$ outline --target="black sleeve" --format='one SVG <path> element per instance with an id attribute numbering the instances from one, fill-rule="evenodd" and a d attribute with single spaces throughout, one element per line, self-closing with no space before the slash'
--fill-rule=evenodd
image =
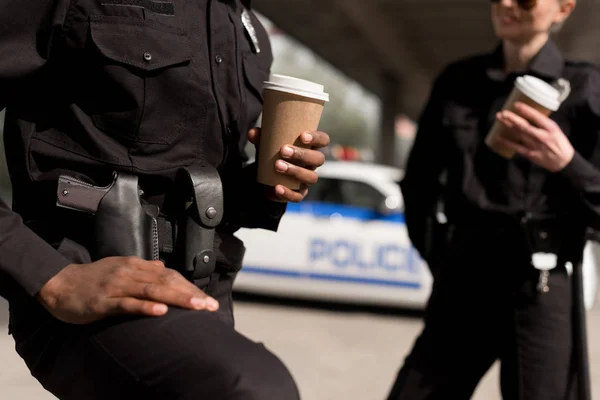
<path id="1" fill-rule="evenodd" d="M 404 178 L 401 183 L 402 193 L 405 205 L 405 217 L 409 236 L 413 245 L 422 256 L 427 260 L 427 244 L 430 227 L 430 222 L 435 215 L 435 211 L 441 192 L 440 176 L 446 165 L 445 157 L 447 145 L 445 144 L 449 139 L 443 128 L 443 113 L 444 99 L 447 94 L 447 72 L 443 72 L 435 81 L 427 104 L 419 119 L 416 137 L 408 159 Z"/>
<path id="2" fill-rule="evenodd" d="M 596 230 L 600 230 L 600 171 L 597 166 L 591 163 L 576 151 L 575 155 L 571 161 L 561 172 L 568 180 L 575 189 L 579 192 L 580 198 L 584 206 L 585 217 L 585 221 L 588 226 Z M 599 157 L 600 154 L 596 154 L 595 158 Z M 600 148 L 594 151 L 599 152 Z"/>
<path id="3" fill-rule="evenodd" d="M 7 273 L 26 290 L 28 294 L 34 296 L 47 281 L 71 263 L 47 243 L 24 225 L 22 220 L 16 213 L 12 212 L 6 204 L 0 200 L 0 271 Z"/>
<path id="4" fill-rule="evenodd" d="M 241 226 L 247 228 L 259 228 L 273 231 L 277 231 L 279 223 L 287 208 L 287 203 L 271 201 L 265 196 L 264 187 L 256 183 L 257 163 L 251 163 L 243 169 L 243 182 L 245 190 L 241 193 L 247 194 L 247 200 L 242 202 L 241 219 Z"/>
<path id="5" fill-rule="evenodd" d="M 574 157 L 570 162 L 560 173 L 577 192 L 580 202 L 583 206 L 583 217 L 585 224 L 596 230 L 600 230 L 600 72 L 594 69 L 584 87 L 587 103 L 585 108 L 579 108 L 576 117 L 576 129 L 575 136 L 572 140 L 575 151 Z"/>
<path id="6" fill-rule="evenodd" d="M 53 30 L 60 29 L 65 17 L 69 0 L 3 0 L 0 4 L 0 109 L 10 105 L 12 93 L 31 76 L 44 67 L 48 58 Z M 22 219 L 0 200 L 0 271 L 9 275 L 31 295 L 35 295 L 46 282 L 70 262 L 62 256 L 43 240 L 24 225 Z"/>

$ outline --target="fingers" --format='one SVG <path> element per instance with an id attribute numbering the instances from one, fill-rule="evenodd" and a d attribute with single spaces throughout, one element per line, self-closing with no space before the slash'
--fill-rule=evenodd
<path id="1" fill-rule="evenodd" d="M 540 150 L 530 148 L 525 145 L 512 141 L 502 137 L 498 137 L 499 144 L 508 148 L 525 157 L 529 159 L 533 159 L 539 157 L 540 153 Z"/>
<path id="2" fill-rule="evenodd" d="M 136 315 L 159 316 L 165 315 L 169 308 L 164 304 L 147 301 L 129 297 L 130 298 L 115 298 L 107 299 L 103 304 L 103 310 L 96 310 L 103 315 L 108 315 L 131 314 Z"/>
<path id="3" fill-rule="evenodd" d="M 305 132 L 301 134 L 299 138 L 300 142 L 311 147 L 316 149 L 328 146 L 330 143 L 330 138 L 328 134 L 323 132 L 317 131 L 311 132 Z"/>
<path id="4" fill-rule="evenodd" d="M 281 199 L 285 201 L 290 202 L 297 203 L 303 200 L 307 193 L 308 189 L 304 187 L 297 191 L 292 190 L 282 185 L 277 185 L 275 188 L 275 194 Z"/>
<path id="5" fill-rule="evenodd" d="M 127 295 L 122 296 L 123 298 L 130 297 L 143 300 L 148 300 L 157 303 L 189 309 L 196 310 L 203 310 L 214 311 L 218 310 L 219 306 L 218 302 L 198 289 L 194 290 L 181 290 L 181 288 L 166 286 L 168 285 L 153 283 L 136 283 L 128 286 L 127 291 Z"/>
<path id="6" fill-rule="evenodd" d="M 193 284 L 184 278 L 181 274 L 174 270 L 165 268 L 161 262 L 139 261 L 135 259 L 126 258 L 121 260 L 124 263 L 111 270 L 110 276 L 106 277 L 105 284 L 106 296 L 110 298 L 136 298 L 142 300 L 148 300 L 158 303 L 190 309 L 216 311 L 220 306 L 214 298 L 208 296 Z"/>
<path id="7" fill-rule="evenodd" d="M 316 169 L 324 164 L 325 160 L 325 156 L 322 152 L 314 150 L 293 146 L 287 145 L 283 146 L 280 152 L 281 156 L 286 160 L 296 165 L 305 167 L 312 170 Z"/>
<path id="8" fill-rule="evenodd" d="M 547 134 L 545 130 L 536 127 L 530 124 L 529 121 L 511 111 L 505 110 L 500 113 L 501 120 L 507 123 L 513 127 L 513 129 L 517 129 L 520 133 L 526 136 L 537 139 L 540 142 L 544 140 Z"/>
<path id="9" fill-rule="evenodd" d="M 261 130 L 260 128 L 252 128 L 248 133 L 248 138 L 251 143 L 255 145 L 256 145 L 259 143 Z"/>
<path id="10" fill-rule="evenodd" d="M 298 166 L 290 163 L 283 160 L 277 160 L 275 164 L 275 168 L 277 172 L 287 175 L 293 178 L 303 184 L 312 185 L 316 183 L 318 179 L 318 175 L 315 171 Z"/>
<path id="11" fill-rule="evenodd" d="M 541 143 L 536 134 L 529 131 L 531 129 L 538 129 L 531 126 L 527 121 L 515 114 L 509 111 L 497 113 L 496 117 L 503 125 L 516 133 L 511 134 L 513 141 L 520 142 L 531 148 L 540 147 Z"/>
<path id="12" fill-rule="evenodd" d="M 290 176 L 302 184 L 300 191 L 295 191 L 281 185 L 278 185 L 275 189 L 275 193 L 278 198 L 290 202 L 301 202 L 308 192 L 307 187 L 314 184 L 318 181 L 318 175 L 314 170 L 323 165 L 325 161 L 325 157 L 323 153 L 313 149 L 325 147 L 331 142 L 328 134 L 318 131 L 313 132 L 305 132 L 299 136 L 299 141 L 307 147 L 287 145 L 282 147 L 280 151 L 282 159 L 276 161 L 275 168 L 277 172 Z"/>
<path id="13" fill-rule="evenodd" d="M 541 113 L 541 112 L 526 104 L 518 101 L 515 105 L 515 109 L 518 114 L 525 119 L 531 122 L 535 126 L 548 131 L 552 131 L 557 126 L 555 122 L 547 116 Z"/>

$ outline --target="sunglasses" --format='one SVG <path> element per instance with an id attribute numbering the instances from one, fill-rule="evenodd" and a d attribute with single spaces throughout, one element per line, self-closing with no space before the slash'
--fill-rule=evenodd
<path id="1" fill-rule="evenodd" d="M 534 8 L 537 4 L 537 0 L 514 0 L 520 8 L 526 10 L 530 10 Z M 491 0 L 492 3 L 498 3 L 502 0 Z"/>

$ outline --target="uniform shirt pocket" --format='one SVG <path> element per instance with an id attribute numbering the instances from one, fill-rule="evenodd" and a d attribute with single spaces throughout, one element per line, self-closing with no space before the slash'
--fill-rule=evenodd
<path id="1" fill-rule="evenodd" d="M 90 68 L 97 69 L 93 75 L 100 77 L 96 82 L 97 96 L 93 96 L 90 115 L 97 127 L 120 140 L 131 142 L 170 145 L 178 134 L 189 104 L 189 88 L 190 69 L 188 65 L 192 59 L 192 48 L 188 38 L 184 31 L 155 22 L 119 17 L 92 16 L 90 20 L 90 36 L 95 50 Z"/>

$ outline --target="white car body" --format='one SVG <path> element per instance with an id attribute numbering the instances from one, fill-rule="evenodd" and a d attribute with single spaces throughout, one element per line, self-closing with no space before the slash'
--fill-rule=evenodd
<path id="1" fill-rule="evenodd" d="M 431 290 L 432 278 L 426 264 L 411 245 L 404 220 L 402 197 L 398 183 L 402 177 L 402 171 L 396 168 L 372 164 L 330 161 L 319 169 L 320 183 L 312 189 L 311 197 L 299 204 L 289 204 L 277 233 L 258 229 L 242 229 L 237 234 L 245 243 L 247 249 L 243 267 L 235 282 L 234 289 L 243 292 L 318 300 L 424 309 Z M 586 301 L 589 308 L 594 303 L 596 288 L 596 259 L 600 252 L 598 245 L 587 244 L 584 265 Z"/>

